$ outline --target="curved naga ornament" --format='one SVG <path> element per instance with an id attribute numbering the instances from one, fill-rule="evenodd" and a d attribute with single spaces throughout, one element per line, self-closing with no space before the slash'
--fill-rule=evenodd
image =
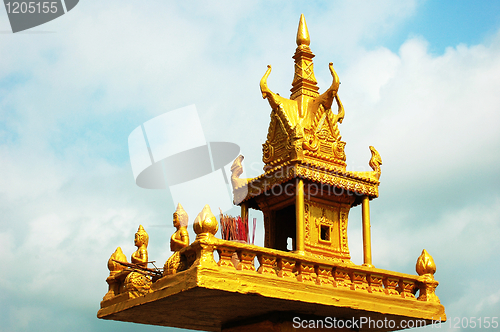
<path id="1" fill-rule="evenodd" d="M 372 146 L 368 147 L 370 148 L 372 155 L 372 156 L 369 162 L 370 167 L 374 170 L 374 175 L 378 180 L 380 177 L 381 173 L 381 169 L 380 165 L 382 165 L 382 160 L 380 155 L 376 149 Z"/>
<path id="2" fill-rule="evenodd" d="M 290 130 L 298 124 L 299 120 L 299 112 L 298 105 L 297 101 L 288 99 L 280 96 L 279 94 L 272 92 L 269 88 L 267 84 L 267 80 L 272 68 L 269 64 L 266 71 L 260 82 L 260 87 L 263 99 L 267 99 L 273 111 L 277 112 L 281 119 L 287 126 Z"/>
<path id="3" fill-rule="evenodd" d="M 234 161 L 230 169 L 232 173 L 231 178 L 231 182 L 233 190 L 233 199 L 235 204 L 241 203 L 248 193 L 248 189 L 247 185 L 252 178 L 240 178 L 243 172 L 243 168 L 242 163 L 244 156 L 240 154 Z"/>
<path id="4" fill-rule="evenodd" d="M 234 161 L 230 169 L 232 173 L 231 177 L 231 181 L 233 189 L 233 190 L 244 186 L 248 184 L 249 179 L 245 178 L 240 178 L 240 177 L 243 172 L 243 167 L 241 163 L 243 161 L 244 157 L 243 155 L 239 155 Z"/>
<path id="5" fill-rule="evenodd" d="M 267 80 L 270 74 L 272 68 L 271 65 L 267 65 L 267 69 L 265 73 L 260 82 L 260 87 L 263 99 L 267 99 L 270 105 L 273 110 L 278 109 L 280 105 L 284 98 L 273 92 L 269 89 L 267 84 Z"/>
<path id="6" fill-rule="evenodd" d="M 342 123 L 345 115 L 344 108 L 338 96 L 338 91 L 340 83 L 339 77 L 333 67 L 333 63 L 329 63 L 329 67 L 333 80 L 329 89 L 319 96 L 310 104 L 309 109 L 304 120 L 304 137 L 303 148 L 311 151 L 315 151 L 318 149 L 319 143 L 317 135 L 322 128 L 325 121 L 327 121 L 331 133 L 335 141 L 340 141 L 341 137 L 337 124 L 337 122 Z M 334 114 L 331 110 L 334 98 L 336 101 L 338 109 L 337 114 Z"/>
<path id="7" fill-rule="evenodd" d="M 340 81 L 338 76 L 336 72 L 333 67 L 333 63 L 329 62 L 329 67 L 333 80 L 331 86 L 325 92 L 315 99 L 311 106 L 310 105 L 311 110 L 316 110 L 321 108 L 326 112 L 321 115 L 320 114 L 321 118 L 318 122 L 318 117 L 317 115 L 313 123 L 313 127 L 318 128 L 318 124 L 322 124 L 326 116 L 327 116 L 331 126 L 336 125 L 337 122 L 342 123 L 344 118 L 345 114 L 344 108 L 338 96 L 338 90 L 340 85 Z M 338 108 L 337 115 L 332 113 L 327 111 L 331 109 L 334 99 L 336 100 Z"/>
<path id="8" fill-rule="evenodd" d="M 380 155 L 376 149 L 372 146 L 369 146 L 372 155 L 370 161 L 369 160 L 369 165 L 373 170 L 374 171 L 366 172 L 355 172 L 355 174 L 363 178 L 367 178 L 374 181 L 378 181 L 380 178 L 381 174 L 381 170 L 382 160 Z"/>
<path id="9" fill-rule="evenodd" d="M 268 86 L 267 84 L 267 80 L 270 74 L 272 69 L 271 65 L 267 65 L 267 69 L 265 73 L 260 82 L 260 87 L 262 95 L 263 98 L 268 100 L 268 101 L 270 105 L 273 110 L 280 108 L 280 105 L 286 104 L 292 102 L 292 100 L 282 97 L 278 94 L 271 91 Z"/>

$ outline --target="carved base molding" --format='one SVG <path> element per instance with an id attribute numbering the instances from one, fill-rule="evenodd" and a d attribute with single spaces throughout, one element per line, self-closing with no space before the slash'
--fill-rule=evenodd
<path id="1" fill-rule="evenodd" d="M 130 292 L 121 293 L 101 302 L 101 309 L 98 313 L 99 318 L 207 331 L 222 331 L 227 323 L 282 312 L 293 312 L 299 316 L 314 312 L 316 316 L 352 318 L 353 308 L 361 316 L 373 319 L 392 319 L 396 321 L 415 319 L 425 320 L 428 325 L 434 320 L 446 321 L 445 309 L 438 301 L 435 292 L 437 281 L 426 276 L 416 276 L 350 264 L 332 262 L 312 257 L 213 238 L 199 239 L 179 252 L 183 255 L 195 258 L 187 260 L 189 265 L 185 271 L 179 271 L 173 275 L 167 275 L 152 283 L 150 292 L 134 298 Z M 236 265 L 230 261 L 235 253 L 241 261 Z M 255 256 L 260 264 L 258 268 L 254 263 Z M 417 299 L 414 295 L 417 291 L 421 292 Z M 213 255 L 219 252 L 218 259 Z"/>

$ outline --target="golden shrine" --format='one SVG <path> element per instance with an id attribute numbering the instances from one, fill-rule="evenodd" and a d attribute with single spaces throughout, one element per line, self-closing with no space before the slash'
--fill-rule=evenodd
<path id="1" fill-rule="evenodd" d="M 344 109 L 338 95 L 339 79 L 331 62 L 332 85 L 320 95 L 313 69 L 313 59 L 307 27 L 302 14 L 297 35 L 297 48 L 294 56 L 295 70 L 290 100 L 268 89 L 267 79 L 271 72 L 270 65 L 260 83 L 261 92 L 272 108 L 267 140 L 263 145 L 264 173 L 256 178 L 242 179 L 242 155 L 231 166 L 234 203 L 241 207 L 241 219 L 247 220 L 250 207 L 264 213 L 265 247 L 216 238 L 218 223 L 209 206 L 205 206 L 192 224 L 197 237 L 191 244 L 187 230 L 187 215 L 180 204 L 174 214 L 174 225 L 177 230 L 171 237 L 172 256 L 166 260 L 163 269 L 148 268 L 147 234 L 141 225 L 135 237 L 136 250 L 129 264 L 119 247 L 109 260 L 109 290 L 101 303 L 98 318 L 209 331 L 291 331 L 297 328 L 309 328 L 365 331 L 365 330 L 388 331 L 446 321 L 444 309 L 435 293 L 438 282 L 433 278 L 436 268 L 432 258 L 424 249 L 417 262 L 415 275 L 378 269 L 372 265 L 370 232 L 369 201 L 377 197 L 382 160 L 375 148 L 370 147 L 372 156 L 369 162 L 372 172 L 351 172 L 346 170 L 346 159 L 338 125 L 344 119 Z M 347 225 L 350 208 L 360 204 L 362 209 L 364 264 L 358 265 L 351 262 L 347 238 Z M 290 241 L 293 249 L 287 248 Z"/>

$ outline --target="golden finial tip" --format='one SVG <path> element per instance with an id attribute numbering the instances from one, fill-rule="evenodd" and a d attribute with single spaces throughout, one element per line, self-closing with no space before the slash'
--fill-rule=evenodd
<path id="1" fill-rule="evenodd" d="M 310 39 L 305 19 L 304 14 L 301 14 L 296 40 L 297 46 L 306 45 L 304 46 L 309 46 L 310 44 Z"/>
<path id="2" fill-rule="evenodd" d="M 431 255 L 424 249 L 423 250 L 417 261 L 416 268 L 416 272 L 420 275 L 428 275 L 433 277 L 433 276 L 436 271 L 436 266 L 434 261 Z"/>

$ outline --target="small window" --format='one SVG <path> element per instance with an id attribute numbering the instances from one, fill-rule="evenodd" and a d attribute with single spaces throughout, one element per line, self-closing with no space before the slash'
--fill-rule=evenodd
<path id="1" fill-rule="evenodd" d="M 320 239 L 323 241 L 330 241 L 330 227 L 326 225 L 321 225 L 320 232 Z"/>
<path id="2" fill-rule="evenodd" d="M 287 240 L 287 249 L 288 251 L 292 251 L 293 249 L 293 239 L 290 237 L 288 237 Z"/>

